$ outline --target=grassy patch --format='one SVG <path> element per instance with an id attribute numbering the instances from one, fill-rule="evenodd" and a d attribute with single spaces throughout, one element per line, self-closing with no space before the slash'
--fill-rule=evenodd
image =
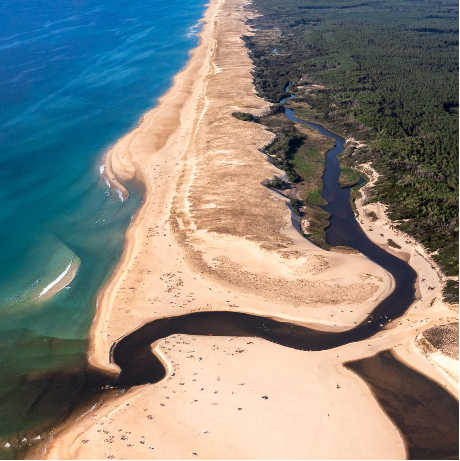
<path id="1" fill-rule="evenodd" d="M 313 163 L 306 160 L 302 153 L 300 149 L 295 155 L 292 163 L 297 173 L 306 181 L 310 180 L 315 174 L 318 168 Z"/>
<path id="2" fill-rule="evenodd" d="M 348 167 L 343 167 L 339 178 L 339 185 L 342 187 L 349 187 L 357 185 L 361 179 L 361 173 L 356 170 L 352 168 Z"/>
<path id="3" fill-rule="evenodd" d="M 312 205 L 323 206 L 327 204 L 326 200 L 321 196 L 321 191 L 317 190 L 313 190 L 308 193 L 307 200 L 310 205 Z"/>
<path id="4" fill-rule="evenodd" d="M 306 209 L 305 214 L 309 222 L 307 235 L 308 239 L 317 245 L 322 248 L 328 249 L 329 247 L 326 242 L 326 228 L 328 227 L 330 214 L 326 211 L 314 205 L 309 205 L 308 203 L 304 205 Z"/>

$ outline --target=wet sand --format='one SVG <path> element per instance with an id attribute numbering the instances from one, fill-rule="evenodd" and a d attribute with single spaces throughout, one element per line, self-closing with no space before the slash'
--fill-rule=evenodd
<path id="1" fill-rule="evenodd" d="M 138 128 L 121 139 L 106 156 L 106 173 L 120 182 L 135 178 L 146 184 L 145 202 L 127 232 L 124 254 L 115 272 L 99 296 L 97 314 L 91 333 L 90 364 L 116 373 L 117 367 L 109 361 L 112 343 L 147 322 L 162 317 L 209 310 L 227 310 L 277 316 L 317 328 L 339 331 L 358 324 L 392 289 L 392 280 L 387 272 L 363 256 L 321 251 L 297 233 L 284 200 L 259 184 L 279 171 L 257 150 L 269 142 L 272 135 L 258 124 L 241 122 L 230 115 L 235 111 L 257 113 L 266 110 L 267 104 L 255 95 L 251 75 L 252 64 L 241 37 L 247 30 L 242 0 L 212 0 L 206 14 L 200 43 L 187 66 L 155 109 L 145 115 Z M 48 459 L 96 459 L 205 458 L 400 459 L 407 456 L 403 441 L 395 425 L 382 410 L 368 386 L 356 375 L 343 367 L 343 362 L 363 358 L 410 341 L 421 330 L 433 324 L 424 310 L 417 308 L 398 324 L 365 341 L 322 352 L 301 352 L 254 338 L 193 337 L 174 335 L 152 346 L 163 359 L 169 373 L 162 382 L 132 389 L 122 397 L 106 402 L 58 433 L 46 448 Z"/>

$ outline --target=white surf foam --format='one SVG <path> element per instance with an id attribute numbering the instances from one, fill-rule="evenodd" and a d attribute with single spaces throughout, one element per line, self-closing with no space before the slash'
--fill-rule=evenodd
<path id="1" fill-rule="evenodd" d="M 72 257 L 71 261 L 67 267 L 56 279 L 43 289 L 39 295 L 39 297 L 40 297 L 50 290 L 53 287 L 57 284 L 63 279 L 70 269 L 72 265 L 73 261 L 74 258 Z"/>
<path id="2" fill-rule="evenodd" d="M 202 26 L 202 23 L 199 22 L 189 28 L 189 32 L 187 33 L 187 37 L 193 37 L 197 35 L 200 31 Z"/>

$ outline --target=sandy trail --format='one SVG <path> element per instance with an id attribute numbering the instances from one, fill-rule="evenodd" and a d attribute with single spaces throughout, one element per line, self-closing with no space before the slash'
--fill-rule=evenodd
<path id="1" fill-rule="evenodd" d="M 145 201 L 127 233 L 124 254 L 115 272 L 99 296 L 97 314 L 91 332 L 90 362 L 97 367 L 117 371 L 109 361 L 109 349 L 115 340 L 152 319 L 202 310 L 230 310 L 270 315 L 313 324 L 316 328 L 343 329 L 359 322 L 391 290 L 392 280 L 389 274 L 363 256 L 322 251 L 300 236 L 291 223 L 290 213 L 283 199 L 259 184 L 277 171 L 258 150 L 270 141 L 272 135 L 259 124 L 241 122 L 230 115 L 235 111 L 258 113 L 266 108 L 266 103 L 255 95 L 251 73 L 252 63 L 240 37 L 247 32 L 246 18 L 250 15 L 243 0 L 212 0 L 207 10 L 201 40 L 185 70 L 175 78 L 174 84 L 155 109 L 145 114 L 139 127 L 121 139 L 106 156 L 106 173 L 114 185 L 135 177 L 146 185 Z M 124 396 L 103 404 L 68 428 L 62 429 L 46 448 L 48 459 L 95 459 L 204 458 L 400 459 L 406 457 L 401 435 L 380 408 L 365 383 L 342 366 L 343 361 L 361 358 L 408 341 L 435 321 L 427 320 L 429 308 L 420 306 L 401 323 L 369 340 L 329 351 L 310 353 L 289 349 L 257 339 L 188 337 L 179 335 L 165 339 L 156 346 L 171 368 L 168 377 L 155 385 L 133 389 Z"/>

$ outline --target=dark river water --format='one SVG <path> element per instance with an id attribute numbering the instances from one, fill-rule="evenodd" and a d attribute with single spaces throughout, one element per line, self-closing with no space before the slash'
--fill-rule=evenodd
<path id="1" fill-rule="evenodd" d="M 327 153 L 323 196 L 328 203 L 324 208 L 331 214 L 330 225 L 327 230 L 327 242 L 333 246 L 346 246 L 357 250 L 392 274 L 395 284 L 393 292 L 375 308 L 369 316 L 354 328 L 341 332 L 325 332 L 286 322 L 260 316 L 234 312 L 201 312 L 155 320 L 141 327 L 114 344 L 111 351 L 111 360 L 121 368 L 120 376 L 104 374 L 88 366 L 83 370 L 70 371 L 43 376 L 39 381 L 44 391 L 36 403 L 46 410 L 47 404 L 61 409 L 48 425 L 56 425 L 74 412 L 78 412 L 105 394 L 115 391 L 104 389 L 109 386 L 121 389 L 149 383 L 155 383 L 164 378 L 166 373 L 164 366 L 151 350 L 151 343 L 174 334 L 258 337 L 287 347 L 305 351 L 319 351 L 333 348 L 372 337 L 382 329 L 391 327 L 390 319 L 394 320 L 403 315 L 414 301 L 416 273 L 406 262 L 390 254 L 370 241 L 361 229 L 353 213 L 350 203 L 350 189 L 340 187 L 338 181 L 340 170 L 337 155 L 343 151 L 345 139 L 327 130 L 322 126 L 297 119 L 291 109 L 286 109 L 286 117 L 295 122 L 304 123 L 336 141 L 335 147 Z M 382 407 L 402 433 L 411 459 L 445 459 L 458 457 L 458 401 L 441 387 L 424 376 L 400 363 L 388 350 L 371 358 L 350 363 L 346 365 L 369 383 Z"/>

